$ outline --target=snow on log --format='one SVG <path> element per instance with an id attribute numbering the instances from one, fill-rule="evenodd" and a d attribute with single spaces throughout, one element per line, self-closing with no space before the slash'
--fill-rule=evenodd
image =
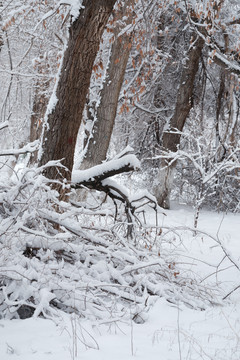
<path id="1" fill-rule="evenodd" d="M 72 176 L 72 187 L 76 187 L 81 184 L 81 185 L 90 186 L 101 182 L 105 179 L 112 176 L 126 172 L 137 170 L 140 168 L 140 163 L 134 154 L 130 154 L 122 157 L 118 159 L 114 159 L 93 167 L 89 169 L 83 170 L 79 170 L 73 171 Z"/>

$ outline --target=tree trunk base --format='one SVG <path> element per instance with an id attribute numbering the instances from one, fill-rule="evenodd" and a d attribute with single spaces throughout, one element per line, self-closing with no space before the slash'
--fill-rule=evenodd
<path id="1" fill-rule="evenodd" d="M 174 166 L 167 166 L 165 162 L 162 161 L 160 165 L 159 171 L 156 179 L 152 189 L 153 194 L 156 198 L 159 206 L 165 209 L 170 209 L 170 195 L 172 187 L 173 180 L 174 174 Z"/>

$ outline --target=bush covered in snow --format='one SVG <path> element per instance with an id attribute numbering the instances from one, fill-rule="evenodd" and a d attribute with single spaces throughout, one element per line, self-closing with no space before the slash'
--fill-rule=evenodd
<path id="1" fill-rule="evenodd" d="M 166 250 L 174 237 L 169 229 L 163 230 L 156 220 L 166 215 L 157 214 L 157 209 L 149 209 L 153 222 L 146 221 L 145 214 L 146 208 L 153 202 L 145 194 L 134 197 L 135 210 L 130 223 L 124 204 L 117 200 L 106 199 L 100 202 L 94 194 L 85 204 L 73 201 L 74 191 L 69 194 L 70 202 L 59 201 L 57 192 L 51 188 L 50 180 L 45 178 L 43 174 L 44 168 L 26 168 L 17 176 L 13 176 L 10 184 L 1 184 L 0 193 L 0 210 L 1 224 L 0 233 L 0 315 L 5 318 L 24 318 L 32 316 L 54 317 L 60 312 L 75 313 L 82 317 L 107 321 L 130 317 L 137 322 L 144 322 L 144 313 L 158 296 L 163 296 L 174 304 L 181 301 L 192 307 L 203 308 L 215 301 L 205 285 L 197 282 L 194 275 L 187 271 L 181 272 L 181 265 L 176 264 L 174 252 Z M 129 225 L 132 227 L 131 236 L 127 237 Z M 165 249 L 164 243 L 168 244 Z M 56 166 L 61 166 L 59 162 Z"/>

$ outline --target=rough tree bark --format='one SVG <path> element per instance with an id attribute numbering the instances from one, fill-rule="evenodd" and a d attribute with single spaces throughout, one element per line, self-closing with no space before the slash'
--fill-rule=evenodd
<path id="1" fill-rule="evenodd" d="M 97 54 L 102 35 L 107 22 L 112 12 L 116 0 L 84 0 L 81 9 L 79 17 L 70 25 L 68 46 L 65 52 L 59 80 L 56 91 L 57 103 L 52 111 L 48 116 L 43 135 L 42 152 L 41 158 L 38 164 L 43 165 L 50 160 L 63 159 L 63 163 L 68 170 L 61 169 L 61 175 L 55 167 L 47 168 L 45 175 L 52 179 L 61 177 L 70 180 L 73 165 L 75 145 L 78 132 L 82 118 L 82 114 L 85 104 L 87 92 L 89 87 L 91 74 L 95 58 Z"/>
<path id="2" fill-rule="evenodd" d="M 236 117 L 239 110 L 237 109 L 236 100 L 234 93 L 234 78 L 231 72 L 226 70 L 222 65 L 220 71 L 220 81 L 217 99 L 216 102 L 216 161 L 219 162 L 223 160 L 228 150 L 226 147 L 228 141 L 233 144 L 234 134 L 236 127 Z M 225 44 L 224 53 L 229 56 L 229 37 L 227 33 L 224 33 L 224 38 Z M 225 123 L 225 128 L 220 135 L 220 122 Z"/>
<path id="3" fill-rule="evenodd" d="M 177 151 L 180 140 L 180 135 L 172 133 L 176 130 L 182 131 L 185 123 L 193 104 L 192 98 L 193 94 L 195 77 L 198 71 L 199 62 L 204 44 L 204 40 L 193 33 L 193 41 L 186 57 L 186 61 L 182 71 L 180 83 L 176 101 L 174 113 L 170 120 L 168 129 L 163 134 L 162 139 L 163 151 Z M 175 164 L 168 166 L 169 161 L 161 160 L 160 167 L 156 184 L 153 188 L 153 192 L 157 199 L 159 205 L 164 208 L 169 208 L 169 200 Z"/>
<path id="4" fill-rule="evenodd" d="M 0 12 L 0 52 L 3 44 L 3 40 L 2 27 L 2 17 Z M 1 0 L 0 2 L 0 10 L 1 10 L 3 6 L 3 2 Z"/>
<path id="5" fill-rule="evenodd" d="M 112 46 L 111 53 L 109 61 L 109 65 L 107 69 L 106 78 L 100 94 L 100 103 L 96 110 L 96 117 L 94 120 L 92 131 L 86 145 L 85 155 L 80 167 L 82 169 L 86 169 L 101 163 L 106 159 L 106 157 L 113 129 L 117 111 L 119 96 L 123 81 L 131 47 L 131 34 L 124 34 L 118 38 L 118 34 L 121 29 L 118 27 L 115 31 L 116 38 Z M 124 15 L 124 11 L 127 6 L 132 3 L 132 0 L 128 0 L 122 10 L 122 16 Z M 129 17 L 127 21 L 128 22 L 132 21 Z"/>
<path id="6" fill-rule="evenodd" d="M 44 64 L 40 64 L 38 67 L 38 73 L 42 75 L 46 75 L 46 80 L 41 78 L 36 82 L 35 88 L 35 92 L 33 101 L 33 105 L 31 118 L 30 131 L 30 143 L 41 138 L 42 129 L 43 121 L 49 99 L 49 92 L 50 80 L 48 79 L 48 70 Z M 32 164 L 37 162 L 37 150 L 31 154 L 30 161 Z"/>

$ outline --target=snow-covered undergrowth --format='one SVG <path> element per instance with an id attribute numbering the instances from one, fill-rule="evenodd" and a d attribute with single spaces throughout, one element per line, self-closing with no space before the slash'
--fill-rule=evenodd
<path id="1" fill-rule="evenodd" d="M 0 304 L 1 316 L 8 318 L 27 317 L 31 315 L 49 317 L 56 316 L 59 310 L 69 313 L 75 313 L 83 317 L 108 320 L 129 316 L 129 305 L 131 309 L 131 317 L 141 323 L 141 313 L 151 305 L 156 296 L 164 296 L 171 302 L 176 303 L 181 300 L 192 307 L 204 308 L 215 301 L 205 284 L 200 284 L 185 268 L 183 273 L 176 261 L 174 252 L 163 246 L 165 240 L 169 246 L 174 236 L 164 235 L 161 227 L 148 225 L 141 213 L 132 218 L 134 227 L 132 238 L 126 238 L 128 224 L 124 216 L 124 211 L 120 209 L 116 219 L 116 205 L 104 201 L 101 205 L 93 204 L 94 208 L 83 207 L 80 203 L 78 207 L 65 202 L 58 201 L 57 192 L 49 188 L 48 181 L 42 174 L 42 169 L 26 169 L 16 180 L 7 186 L 1 185 L 1 246 L 0 277 L 1 281 Z M 146 208 L 144 204 L 137 209 L 142 212 Z"/>
<path id="2" fill-rule="evenodd" d="M 97 194 L 89 195 L 87 203 L 60 202 L 56 191 L 50 189 L 49 182 L 42 174 L 43 169 L 25 169 L 8 183 L 0 184 L 0 316 L 0 359 L 7 359 L 13 355 L 23 359 L 60 359 L 95 358 L 108 360 L 114 354 L 115 359 L 129 358 L 133 355 L 143 359 L 158 359 L 160 352 L 163 359 L 239 359 L 239 312 L 237 308 L 239 293 L 239 253 L 238 236 L 240 228 L 239 215 L 224 215 L 208 213 L 199 218 L 199 226 L 202 230 L 191 229 L 194 215 L 190 209 L 166 211 L 166 217 L 161 211 L 157 214 L 144 199 L 140 201 L 130 224 L 123 205 L 111 201 L 101 201 Z M 29 329 L 27 345 L 22 347 L 20 338 L 14 337 L 14 332 L 21 332 L 24 327 Z M 32 337 L 34 332 L 41 337 L 46 333 L 53 339 L 53 343 L 46 340 L 44 344 Z M 132 237 L 126 238 L 129 225 L 133 226 Z M 56 321 L 57 327 L 46 318 Z M 83 349 L 92 349 L 83 355 Z M 31 316 L 33 319 L 17 320 Z M 100 348 L 99 353 L 92 352 Z"/>

